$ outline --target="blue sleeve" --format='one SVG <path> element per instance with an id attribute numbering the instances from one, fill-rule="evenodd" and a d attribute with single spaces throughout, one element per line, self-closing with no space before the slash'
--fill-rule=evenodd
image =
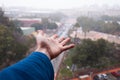
<path id="1" fill-rule="evenodd" d="M 45 54 L 38 52 L 33 52 L 33 53 L 29 55 L 29 56 L 15 64 L 5 69 L 0 72 L 0 80 L 54 80 L 54 72 L 53 67 L 49 59 Z"/>

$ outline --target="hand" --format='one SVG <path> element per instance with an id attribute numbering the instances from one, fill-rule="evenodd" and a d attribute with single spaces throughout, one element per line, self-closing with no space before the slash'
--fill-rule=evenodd
<path id="1" fill-rule="evenodd" d="M 65 45 L 70 41 L 70 38 L 68 38 L 58 37 L 56 34 L 50 37 L 47 37 L 45 33 L 43 31 L 39 30 L 34 34 L 36 35 L 34 35 L 36 39 L 37 47 L 36 51 L 42 52 L 47 55 L 50 59 L 52 59 L 56 57 L 61 53 L 64 51 L 74 47 L 74 44 Z"/>

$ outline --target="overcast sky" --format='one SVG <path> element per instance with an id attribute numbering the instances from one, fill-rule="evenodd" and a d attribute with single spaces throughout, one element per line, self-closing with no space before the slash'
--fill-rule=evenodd
<path id="1" fill-rule="evenodd" d="M 107 5 L 105 4 L 112 6 L 117 4 L 118 6 L 120 4 L 120 0 L 0 0 L 0 6 L 8 7 L 13 6 L 20 7 L 21 6 L 26 7 L 41 8 L 57 9 L 75 8 L 78 7 L 85 5 L 93 5 L 94 4 L 102 6 L 100 5 Z"/>

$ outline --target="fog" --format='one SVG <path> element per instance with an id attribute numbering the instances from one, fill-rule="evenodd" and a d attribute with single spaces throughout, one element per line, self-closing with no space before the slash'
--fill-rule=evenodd
<path id="1" fill-rule="evenodd" d="M 74 8 L 78 8 L 82 6 L 82 7 L 85 6 L 95 5 L 98 6 L 104 6 L 102 5 L 107 6 L 112 6 L 119 5 L 120 1 L 120 0 L 0 0 L 0 6 L 7 7 L 29 7 L 33 8 L 48 9 L 63 9 Z"/>

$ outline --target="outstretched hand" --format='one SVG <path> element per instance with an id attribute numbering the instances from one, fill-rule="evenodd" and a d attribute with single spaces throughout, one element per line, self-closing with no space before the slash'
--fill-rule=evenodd
<path id="1" fill-rule="evenodd" d="M 70 41 L 70 38 L 58 37 L 58 35 L 56 35 L 56 34 L 50 37 L 47 36 L 43 31 L 39 30 L 35 33 L 34 34 L 34 35 L 36 39 L 37 47 L 36 51 L 41 52 L 42 52 L 47 55 L 50 59 L 52 59 L 56 57 L 61 53 L 64 51 L 74 47 L 74 44 L 65 45 Z"/>

